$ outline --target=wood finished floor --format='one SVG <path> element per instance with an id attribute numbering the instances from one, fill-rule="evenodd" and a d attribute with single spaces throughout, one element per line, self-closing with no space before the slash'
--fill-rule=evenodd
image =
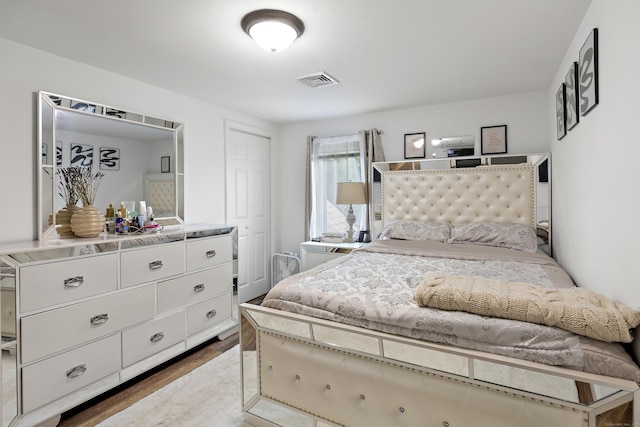
<path id="1" fill-rule="evenodd" d="M 119 386 L 114 389 L 62 414 L 61 420 L 57 427 L 92 427 L 135 403 L 141 399 L 225 352 L 239 343 L 239 335 L 236 333 L 223 340 L 214 339 L 186 352 L 186 353 L 159 366 L 142 375 Z M 261 304 L 263 296 L 248 302 L 255 304 Z"/>

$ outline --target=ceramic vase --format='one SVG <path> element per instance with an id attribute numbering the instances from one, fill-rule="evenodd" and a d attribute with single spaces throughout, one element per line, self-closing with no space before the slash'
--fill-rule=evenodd
<path id="1" fill-rule="evenodd" d="M 73 232 L 71 226 L 71 218 L 74 213 L 81 208 L 76 205 L 66 204 L 68 205 L 64 207 L 57 212 L 56 213 L 56 231 L 59 236 L 72 236 Z M 52 226 L 53 222 L 52 216 L 50 213 L 49 217 L 48 224 Z"/>
<path id="2" fill-rule="evenodd" d="M 74 213 L 71 218 L 71 227 L 73 234 L 79 237 L 96 237 L 105 230 L 105 218 L 101 211 L 92 205 L 83 206 L 83 207 Z"/>

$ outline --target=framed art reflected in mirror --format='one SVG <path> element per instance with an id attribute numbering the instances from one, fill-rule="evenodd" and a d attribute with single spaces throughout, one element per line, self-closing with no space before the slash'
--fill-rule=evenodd
<path id="1" fill-rule="evenodd" d="M 168 173 L 171 171 L 170 166 L 170 156 L 164 156 L 162 157 L 161 158 L 161 173 Z"/>

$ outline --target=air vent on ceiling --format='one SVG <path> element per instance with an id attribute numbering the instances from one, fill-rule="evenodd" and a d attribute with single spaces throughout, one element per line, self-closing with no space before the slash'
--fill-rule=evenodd
<path id="1" fill-rule="evenodd" d="M 321 71 L 307 75 L 294 78 L 300 81 L 305 84 L 313 88 L 328 86 L 332 85 L 339 84 L 339 81 L 324 71 Z"/>

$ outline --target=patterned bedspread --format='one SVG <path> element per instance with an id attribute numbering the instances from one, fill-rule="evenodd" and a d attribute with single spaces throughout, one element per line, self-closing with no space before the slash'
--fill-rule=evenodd
<path id="1" fill-rule="evenodd" d="M 620 344 L 603 342 L 581 336 L 556 328 L 517 321 L 480 316 L 463 312 L 445 311 L 418 306 L 413 299 L 415 289 L 426 272 L 438 272 L 480 276 L 503 281 L 525 282 L 547 287 L 574 287 L 569 275 L 549 256 L 493 247 L 396 240 L 383 240 L 374 242 L 350 254 L 281 281 L 264 297 L 264 306 L 394 334 L 512 357 L 640 382 L 640 369 Z"/>

